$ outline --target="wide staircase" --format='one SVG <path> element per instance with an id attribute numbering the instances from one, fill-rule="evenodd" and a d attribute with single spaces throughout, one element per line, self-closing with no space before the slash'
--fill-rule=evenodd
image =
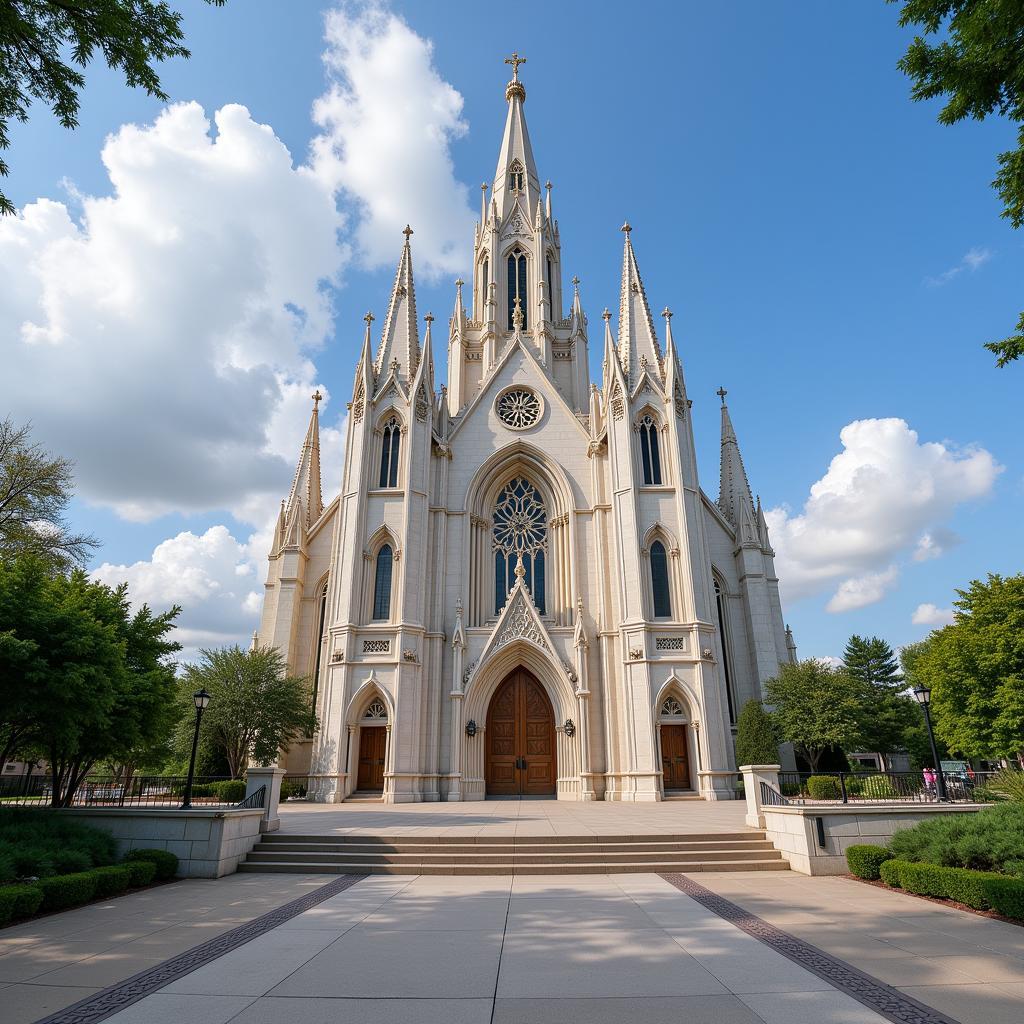
<path id="1" fill-rule="evenodd" d="M 473 837 L 443 836 L 302 835 L 278 832 L 264 835 L 239 867 L 239 871 L 252 872 L 489 875 L 573 873 L 669 872 L 788 870 L 789 865 L 761 831 L 750 830 L 732 833 L 618 836 Z"/>

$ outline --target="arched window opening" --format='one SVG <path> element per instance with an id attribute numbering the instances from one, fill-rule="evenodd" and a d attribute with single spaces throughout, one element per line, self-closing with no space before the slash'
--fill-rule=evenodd
<path id="1" fill-rule="evenodd" d="M 379 480 L 378 487 L 398 487 L 398 473 L 401 437 L 401 426 L 396 417 L 392 416 L 384 425 L 383 432 Z"/>
<path id="2" fill-rule="evenodd" d="M 654 618 L 672 618 L 667 556 L 665 548 L 661 540 L 655 540 L 650 547 L 650 567 L 652 590 Z"/>
<path id="3" fill-rule="evenodd" d="M 520 301 L 520 308 L 523 317 L 522 326 L 523 331 L 528 328 L 527 317 L 527 256 L 523 250 L 516 248 L 508 256 L 508 316 L 507 321 L 509 330 L 514 329 L 514 315 L 517 297 Z"/>
<path id="4" fill-rule="evenodd" d="M 715 577 L 714 584 L 718 622 L 722 651 L 722 662 L 730 723 L 736 724 L 736 716 L 729 653 L 728 637 L 726 631 L 726 617 L 725 599 L 719 581 Z"/>
<path id="5" fill-rule="evenodd" d="M 521 476 L 510 481 L 498 495 L 493 514 L 493 542 L 495 565 L 495 612 L 500 613 L 515 582 L 515 570 L 521 557 L 525 573 L 525 583 L 539 612 L 546 614 L 545 584 L 546 580 L 547 515 L 541 495 L 535 487 Z"/>
<path id="6" fill-rule="evenodd" d="M 386 722 L 388 715 L 387 708 L 383 701 L 379 698 L 375 698 L 368 706 L 363 716 L 364 720 L 371 720 L 377 722 L 383 721 Z"/>
<path id="7" fill-rule="evenodd" d="M 390 545 L 386 544 L 380 548 L 376 559 L 372 619 L 377 621 L 390 619 L 390 611 L 394 555 Z"/>
<path id="8" fill-rule="evenodd" d="M 489 275 L 489 259 L 485 258 L 482 262 L 481 273 L 481 292 L 483 305 L 487 303 L 488 297 Z"/>
<path id="9" fill-rule="evenodd" d="M 316 650 L 312 692 L 312 706 L 315 712 L 317 705 L 318 688 L 324 641 L 324 633 L 326 617 L 328 582 L 325 580 L 320 595 L 318 614 L 318 626 L 316 636 Z"/>
<path id="10" fill-rule="evenodd" d="M 660 716 L 664 718 L 682 718 L 686 715 L 680 700 L 674 696 L 668 696 L 663 701 L 660 710 Z"/>
<path id="11" fill-rule="evenodd" d="M 518 160 L 514 160 L 510 167 L 509 174 L 509 186 L 510 190 L 516 193 L 520 193 L 524 191 L 524 171 L 523 166 Z"/>
<path id="12" fill-rule="evenodd" d="M 661 485 L 663 482 L 660 453 L 658 425 L 650 414 L 645 414 L 640 420 L 638 425 L 640 440 L 643 479 L 644 485 Z"/>
<path id="13" fill-rule="evenodd" d="M 549 256 L 546 261 L 546 276 L 550 317 L 554 320 L 554 311 L 553 266 L 552 261 Z"/>

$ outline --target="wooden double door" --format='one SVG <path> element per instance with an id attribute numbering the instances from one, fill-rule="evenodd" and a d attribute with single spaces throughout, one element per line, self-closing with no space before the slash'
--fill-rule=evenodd
<path id="1" fill-rule="evenodd" d="M 517 668 L 503 680 L 491 701 L 488 712 L 485 735 L 486 749 L 486 791 L 489 796 L 537 796 L 554 794 L 556 790 L 556 756 L 554 716 L 551 704 L 543 687 L 533 675 L 523 668 Z"/>
<path id="2" fill-rule="evenodd" d="M 663 724 L 660 729 L 661 737 L 663 772 L 663 787 L 665 791 L 676 790 L 687 790 L 691 788 L 691 777 L 688 757 L 687 728 L 686 724 Z"/>
<path id="3" fill-rule="evenodd" d="M 357 789 L 361 791 L 383 791 L 386 750 L 386 728 L 382 726 L 364 726 L 360 728 Z"/>

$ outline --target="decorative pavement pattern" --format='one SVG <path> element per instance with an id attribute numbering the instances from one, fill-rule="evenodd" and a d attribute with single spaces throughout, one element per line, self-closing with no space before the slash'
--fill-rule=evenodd
<path id="1" fill-rule="evenodd" d="M 40 1020 L 36 1024 L 96 1024 L 173 982 L 256 938 L 350 887 L 366 876 L 362 875 L 342 875 L 323 886 L 242 925 L 103 990 Z"/>
<path id="2" fill-rule="evenodd" d="M 674 873 L 660 876 L 704 907 L 836 988 L 844 992 L 878 1014 L 897 1024 L 960 1024 L 953 1019 L 923 1004 L 821 949 L 778 928 L 720 895 L 713 892 L 684 874 Z"/>

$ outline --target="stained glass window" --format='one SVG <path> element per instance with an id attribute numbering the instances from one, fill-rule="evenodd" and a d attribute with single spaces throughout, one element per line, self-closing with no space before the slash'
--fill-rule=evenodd
<path id="1" fill-rule="evenodd" d="M 390 606 L 392 582 L 393 558 L 393 551 L 390 545 L 385 544 L 381 548 L 376 557 L 373 609 L 372 619 L 377 620 L 387 620 L 390 616 Z"/>
<path id="2" fill-rule="evenodd" d="M 494 510 L 493 543 L 495 562 L 495 612 L 500 612 L 515 581 L 515 571 L 519 558 L 522 557 L 526 585 L 539 611 L 544 614 L 546 610 L 545 591 L 547 533 L 547 516 L 542 497 L 535 487 L 524 478 L 518 477 L 510 481 L 499 494 Z"/>
<path id="3" fill-rule="evenodd" d="M 644 485 L 659 485 L 663 483 L 662 476 L 657 422 L 647 413 L 639 422 L 639 429 L 643 477 Z"/>
<path id="4" fill-rule="evenodd" d="M 393 416 L 384 424 L 383 431 L 379 480 L 378 487 L 396 487 L 398 482 L 398 471 L 400 450 L 401 430 L 399 421 Z"/>
<path id="5" fill-rule="evenodd" d="M 665 548 L 661 541 L 655 540 L 650 547 L 650 565 L 654 614 L 655 618 L 672 618 L 667 558 Z"/>

